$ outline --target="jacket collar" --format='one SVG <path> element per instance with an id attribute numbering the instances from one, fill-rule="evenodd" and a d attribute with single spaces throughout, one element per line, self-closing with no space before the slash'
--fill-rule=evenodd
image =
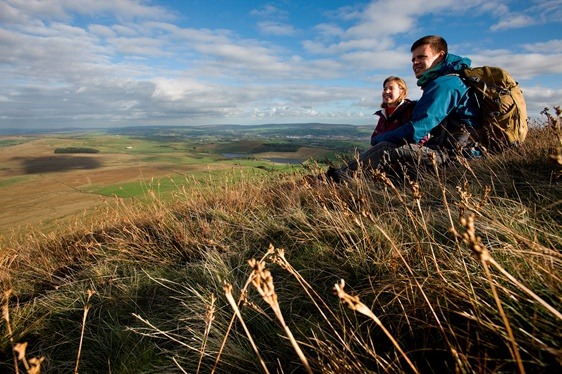
<path id="1" fill-rule="evenodd" d="M 431 81 L 441 76 L 445 75 L 462 70 L 471 66 L 471 60 L 468 58 L 455 55 L 450 53 L 446 55 L 445 59 L 438 64 L 433 68 L 425 72 L 417 81 L 417 85 L 423 88 L 426 85 Z"/>
<path id="2" fill-rule="evenodd" d="M 386 118 L 390 117 L 387 114 L 386 107 L 384 107 L 372 114 L 375 115 L 383 116 Z M 397 105 L 393 113 L 395 113 L 397 112 L 399 107 L 401 106 L 406 102 L 411 100 L 407 99 L 404 99 Z"/>

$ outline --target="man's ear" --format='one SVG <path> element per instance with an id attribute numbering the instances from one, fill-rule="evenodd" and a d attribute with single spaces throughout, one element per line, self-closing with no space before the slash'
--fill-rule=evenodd
<path id="1" fill-rule="evenodd" d="M 440 51 L 439 54 L 438 61 L 440 62 L 444 60 L 446 56 L 446 55 L 445 51 Z"/>

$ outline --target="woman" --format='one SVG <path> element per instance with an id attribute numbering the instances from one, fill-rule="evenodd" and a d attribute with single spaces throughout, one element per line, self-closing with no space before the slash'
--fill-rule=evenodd
<path id="1" fill-rule="evenodd" d="M 396 129 L 397 128 L 405 123 L 410 119 L 415 102 L 407 99 L 407 86 L 405 82 L 401 77 L 391 76 L 384 80 L 383 85 L 381 110 L 374 113 L 379 116 L 379 121 L 371 137 L 372 138 L 384 132 Z"/>
<path id="2" fill-rule="evenodd" d="M 374 131 L 371 136 L 371 145 L 373 145 L 372 139 L 376 136 L 387 131 L 394 130 L 409 121 L 415 104 L 415 102 L 407 98 L 407 86 L 405 82 L 402 78 L 395 76 L 390 76 L 383 81 L 381 109 L 373 114 L 379 115 L 379 119 Z M 359 155 L 358 159 L 354 159 L 339 169 L 329 167 L 326 176 L 338 183 L 343 179 L 349 177 L 353 172 L 358 171 L 360 164 L 364 170 L 370 169 L 372 165 L 379 165 L 381 160 L 376 158 L 380 158 L 381 152 L 376 152 L 382 147 L 396 147 L 397 145 L 384 142 L 376 145 Z"/>

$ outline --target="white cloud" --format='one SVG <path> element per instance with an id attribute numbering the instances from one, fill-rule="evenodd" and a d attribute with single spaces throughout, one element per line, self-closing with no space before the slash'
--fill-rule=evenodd
<path id="1" fill-rule="evenodd" d="M 532 53 L 538 53 L 551 54 L 562 53 L 562 39 L 557 39 L 551 40 L 545 42 L 541 42 L 532 44 L 528 43 L 523 45 L 524 50 L 528 51 Z"/>
<path id="2" fill-rule="evenodd" d="M 376 39 L 403 32 L 410 30 L 415 22 L 415 15 L 420 13 L 419 9 L 422 2 L 403 0 L 389 1 L 376 1 L 369 4 L 361 15 L 360 22 L 347 30 L 345 34 L 346 38 L 363 38 Z M 427 4 L 426 10 L 431 12 L 431 4 Z"/>
<path id="3" fill-rule="evenodd" d="M 94 35 L 105 38 L 113 37 L 117 36 L 114 30 L 107 26 L 96 24 L 92 24 L 87 27 L 88 31 L 92 33 Z"/>
<path id="4" fill-rule="evenodd" d="M 331 24 L 323 23 L 324 24 L 319 24 L 315 26 L 314 27 L 315 32 L 319 35 L 319 38 L 324 39 L 331 39 L 335 37 L 340 37 L 344 33 L 344 29 L 341 27 L 335 24 Z"/>
<path id="5" fill-rule="evenodd" d="M 390 49 L 391 50 L 373 51 L 366 50 L 359 52 L 352 52 L 342 55 L 342 60 L 348 64 L 366 71 L 376 69 L 380 69 L 387 70 L 394 69 L 398 66 L 406 67 L 411 55 L 403 51 L 398 51 Z"/>
<path id="6" fill-rule="evenodd" d="M 491 30 L 494 31 L 505 30 L 509 29 L 520 28 L 531 25 L 536 23 L 536 19 L 532 18 L 532 17 L 520 14 L 521 15 L 512 15 L 505 17 L 495 25 L 491 26 Z"/>
<path id="7" fill-rule="evenodd" d="M 151 97 L 159 101 L 178 101 L 187 99 L 191 96 L 207 94 L 213 90 L 211 86 L 195 80 L 186 78 L 174 79 L 168 79 L 161 78 L 153 80 L 155 87 Z"/>
<path id="8" fill-rule="evenodd" d="M 509 8 L 509 3 L 504 5 L 490 2 L 490 11 L 499 18 L 498 22 L 489 28 L 493 31 L 501 31 L 526 27 L 533 25 L 542 25 L 550 23 L 562 23 L 562 0 L 533 0 L 534 4 L 522 3 L 526 8 L 521 10 L 513 11 Z"/>
<path id="9" fill-rule="evenodd" d="M 527 112 L 529 116 L 536 118 L 543 109 L 547 108 L 551 109 L 557 106 L 562 106 L 562 88 L 554 89 L 547 88 L 539 86 L 523 87 L 523 92 L 527 106 Z"/>
<path id="10" fill-rule="evenodd" d="M 530 79 L 538 76 L 550 74 L 562 74 L 562 64 L 560 64 L 562 57 L 561 53 L 547 55 L 536 53 L 518 54 L 505 50 L 496 50 L 492 51 L 480 51 L 480 55 L 471 56 L 473 66 L 485 65 L 498 66 L 502 67 L 509 71 L 517 80 Z"/>
<path id="11" fill-rule="evenodd" d="M 169 53 L 166 52 L 165 47 L 168 43 L 166 41 L 159 38 L 145 37 L 115 37 L 107 39 L 107 40 L 115 49 L 117 53 L 129 56 L 133 55 L 137 55 L 151 57 L 159 57 L 169 56 Z"/>
<path id="12" fill-rule="evenodd" d="M 562 0 L 534 0 L 535 5 L 528 10 L 540 18 L 541 22 L 549 22 L 558 23 L 562 22 Z"/>
<path id="13" fill-rule="evenodd" d="M 256 9 L 251 10 L 250 13 L 253 16 L 260 18 L 286 18 L 288 14 L 287 12 L 275 6 L 270 4 L 266 4 Z"/>
<path id="14" fill-rule="evenodd" d="M 317 38 L 303 41 L 304 46 L 310 53 L 327 54 L 337 54 L 355 51 L 365 52 L 370 51 L 387 51 L 398 47 L 395 42 L 396 36 L 409 33 L 424 25 L 420 18 L 431 14 L 438 15 L 445 11 L 450 12 L 465 12 L 484 3 L 484 0 L 466 0 L 461 3 L 454 0 L 396 0 L 391 2 L 384 0 L 372 1 L 362 8 L 354 7 L 343 7 L 332 13 L 338 20 L 355 21 L 351 26 L 345 29 L 331 24 L 320 24 L 316 26 Z"/>
<path id="15" fill-rule="evenodd" d="M 296 35 L 297 32 L 293 26 L 289 24 L 272 21 L 264 21 L 258 23 L 258 28 L 262 34 L 268 35 L 285 36 L 291 36 Z"/>
<path id="16" fill-rule="evenodd" d="M 54 0 L 4 0 L 8 8 L 16 9 L 18 14 L 24 14 L 28 17 L 67 21 L 72 19 L 73 13 L 92 16 L 94 15 L 107 14 L 117 15 L 120 20 L 129 20 L 139 18 L 162 19 L 170 19 L 174 18 L 172 14 L 163 8 L 152 5 L 145 5 L 141 2 L 133 0 Z"/>
<path id="17" fill-rule="evenodd" d="M 339 20 L 348 21 L 355 21 L 361 18 L 362 13 L 364 8 L 364 4 L 357 4 L 355 5 L 349 5 L 341 7 L 335 10 L 325 12 L 328 18 Z"/>

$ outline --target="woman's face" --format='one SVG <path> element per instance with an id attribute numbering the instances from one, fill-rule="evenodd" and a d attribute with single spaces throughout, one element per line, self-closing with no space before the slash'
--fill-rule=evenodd
<path id="1" fill-rule="evenodd" d="M 399 86 L 396 81 L 391 80 L 385 83 L 382 94 L 382 99 L 384 103 L 390 106 L 394 106 L 398 104 L 398 99 L 402 92 Z"/>

